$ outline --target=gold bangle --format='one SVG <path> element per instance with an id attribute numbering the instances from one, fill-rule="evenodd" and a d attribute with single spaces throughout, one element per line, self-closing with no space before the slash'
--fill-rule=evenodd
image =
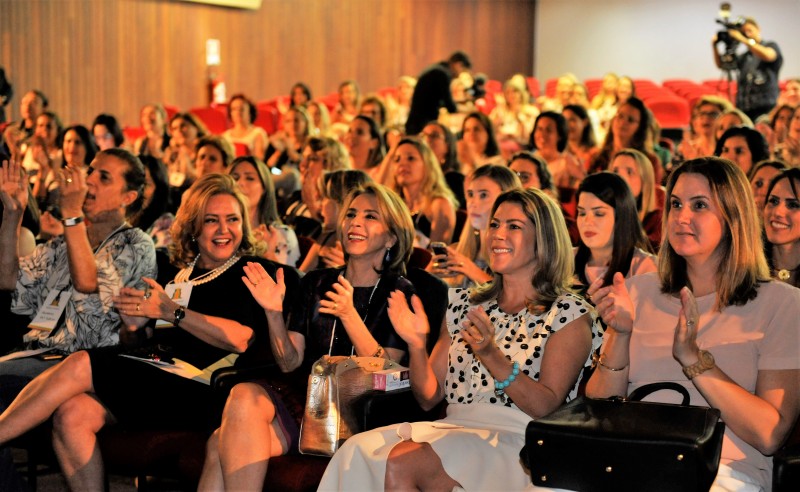
<path id="1" fill-rule="evenodd" d="M 619 368 L 615 368 L 608 366 L 604 363 L 605 359 L 605 353 L 598 355 L 593 353 L 592 359 L 594 368 L 599 365 L 610 371 L 615 372 L 623 371 L 624 369 L 628 368 L 629 364 L 625 364 L 624 366 Z"/>

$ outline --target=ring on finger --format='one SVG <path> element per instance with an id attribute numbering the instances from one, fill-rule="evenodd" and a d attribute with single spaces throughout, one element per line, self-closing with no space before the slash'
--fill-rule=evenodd
<path id="1" fill-rule="evenodd" d="M 481 336 L 480 338 L 475 340 L 476 344 L 480 344 L 484 342 L 486 338 L 484 337 L 486 336 Z"/>
<path id="2" fill-rule="evenodd" d="M 140 305 L 138 302 L 136 305 L 136 310 L 137 312 L 141 311 L 140 306 Z"/>
<path id="3" fill-rule="evenodd" d="M 338 303 L 335 302 L 333 306 L 334 311 L 335 310 L 338 310 Z"/>
<path id="4" fill-rule="evenodd" d="M 67 178 L 66 181 L 67 184 L 69 184 L 73 182 L 73 179 L 71 178 Z"/>
<path id="5" fill-rule="evenodd" d="M 144 300 L 146 300 L 150 298 L 152 294 L 150 290 L 149 289 L 145 291 L 142 297 L 143 297 Z"/>

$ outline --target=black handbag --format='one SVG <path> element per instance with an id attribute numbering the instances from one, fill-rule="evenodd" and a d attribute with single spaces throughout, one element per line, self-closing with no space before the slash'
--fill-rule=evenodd
<path id="1" fill-rule="evenodd" d="M 718 470 L 725 424 L 719 420 L 720 410 L 706 407 L 689 406 L 690 397 L 685 387 L 673 382 L 646 384 L 633 392 L 628 398 L 591 399 L 580 397 L 542 418 L 529 422 L 526 431 L 526 444 L 521 453 L 521 457 L 530 470 L 534 485 L 585 492 L 600 491 L 688 491 L 709 490 Z M 672 389 L 683 394 L 683 403 L 679 405 L 637 401 L 652 393 L 664 389 Z"/>

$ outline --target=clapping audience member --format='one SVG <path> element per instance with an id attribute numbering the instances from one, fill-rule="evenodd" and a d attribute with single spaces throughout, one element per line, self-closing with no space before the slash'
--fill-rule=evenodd
<path id="1" fill-rule="evenodd" d="M 170 136 L 167 130 L 167 112 L 161 104 L 149 104 L 142 108 L 140 114 L 140 120 L 142 127 L 145 131 L 145 135 L 137 139 L 134 145 L 134 153 L 138 155 L 150 155 L 162 159 L 164 158 L 164 152 L 170 147 Z"/>
<path id="2" fill-rule="evenodd" d="M 383 357 L 401 362 L 407 352 L 406 344 L 395 331 L 387 313 L 389 296 L 406 298 L 413 294 L 413 286 L 404 278 L 405 264 L 411 254 L 412 228 L 408 211 L 398 196 L 380 185 L 370 184 L 349 195 L 340 214 L 341 229 L 338 234 L 345 251 L 346 264 L 341 268 L 316 270 L 305 275 L 298 291 L 289 290 L 280 271 L 276 276 L 255 265 L 248 266 L 246 284 L 269 317 L 270 342 L 281 370 L 288 373 L 299 368 L 292 384 L 286 384 L 278 375 L 256 382 L 240 383 L 232 389 L 223 413 L 222 424 L 208 442 L 205 464 L 199 490 L 258 490 L 262 488 L 270 457 L 296 452 L 306 386 L 298 378 L 306 379 L 312 363 L 325 354 Z M 286 327 L 279 299 L 287 295 L 297 295 L 290 324 Z"/>
<path id="3" fill-rule="evenodd" d="M 720 410 L 726 425 L 719 470 L 711 490 L 767 490 L 772 479 L 772 460 L 769 456 L 779 448 L 800 413 L 800 365 L 797 320 L 800 315 L 800 289 L 769 279 L 769 270 L 763 251 L 759 221 L 745 173 L 728 160 L 711 157 L 687 161 L 672 172 L 667 183 L 666 237 L 659 254 L 659 271 L 625 279 L 617 272 L 612 285 L 601 287 L 601 280 L 594 282 L 588 292 L 608 327 L 596 370 L 586 388 L 587 397 L 598 398 L 627 395 L 634 389 L 652 382 L 678 381 L 689 391 L 692 405 L 709 406 Z M 675 404 L 677 395 L 655 393 L 650 399 Z"/>
<path id="4" fill-rule="evenodd" d="M 243 94 L 235 94 L 230 99 L 228 106 L 228 116 L 233 126 L 225 131 L 223 135 L 235 149 L 235 156 L 251 155 L 259 159 L 263 159 L 267 148 L 268 136 L 265 130 L 258 126 L 254 125 L 258 112 L 255 104 Z"/>
<path id="5" fill-rule="evenodd" d="M 492 164 L 501 165 L 503 161 L 495 136 L 494 128 L 488 116 L 480 112 L 472 112 L 464 119 L 461 132 L 461 139 L 458 143 L 457 148 L 458 159 L 462 166 L 462 172 L 466 175 L 470 173 L 475 169 L 483 165 Z"/>
<path id="6" fill-rule="evenodd" d="M 621 177 L 628 183 L 635 200 L 639 218 L 652 248 L 655 252 L 659 249 L 662 237 L 662 214 L 664 203 L 663 187 L 655 183 L 654 173 L 650 159 L 640 151 L 633 149 L 623 149 L 616 154 L 608 169 Z"/>
<path id="7" fill-rule="evenodd" d="M 761 161 L 769 158 L 769 148 L 763 135 L 753 128 L 739 126 L 730 128 L 723 133 L 717 142 L 714 154 L 716 156 L 730 160 L 740 167 L 746 175 L 750 176 L 755 164 Z"/>
<path id="8" fill-rule="evenodd" d="M 513 188 L 521 188 L 521 182 L 515 172 L 504 166 L 488 165 L 477 168 L 467 180 L 466 188 L 467 202 L 467 221 L 462 230 L 458 242 L 448 246 L 446 254 L 434 254 L 428 268 L 430 272 L 442 278 L 451 286 L 466 288 L 479 285 L 493 279 L 488 267 L 488 252 L 486 248 L 486 240 L 488 232 L 488 224 L 493 204 L 500 194 Z"/>
<path id="9" fill-rule="evenodd" d="M 763 133 L 770 147 L 770 155 L 777 159 L 781 158 L 783 146 L 788 132 L 789 126 L 795 107 L 789 105 L 783 104 L 775 107 L 772 112 L 766 130 L 762 124 L 756 128 Z"/>
<path id="10" fill-rule="evenodd" d="M 446 183 L 440 166 L 430 147 L 416 138 L 406 136 L 387 157 L 387 161 L 391 167 L 391 173 L 394 177 L 394 190 L 402 196 L 413 217 L 415 233 L 415 245 L 426 249 L 430 242 L 451 242 L 455 225 L 455 213 L 458 203 Z"/>
<path id="11" fill-rule="evenodd" d="M 611 285 L 615 272 L 622 272 L 625 278 L 657 270 L 655 256 L 649 253 L 650 245 L 637 215 L 636 202 L 629 186 L 622 178 L 615 174 L 607 172 L 601 172 L 586 177 L 578 188 L 577 225 L 580 232 L 580 241 L 575 252 L 575 275 L 578 282 L 583 285 L 583 291 L 597 279 L 603 278 L 603 285 Z"/>
<path id="12" fill-rule="evenodd" d="M 423 408 L 431 408 L 443 399 L 448 402 L 446 418 L 440 421 L 407 423 L 358 434 L 349 439 L 335 454 L 323 477 L 319 490 L 448 490 L 464 486 L 478 490 L 523 490 L 531 482 L 518 457 L 529 421 L 549 413 L 577 395 L 577 379 L 582 369 L 590 363 L 590 354 L 600 343 L 599 327 L 589 304 L 569 291 L 574 267 L 568 234 L 557 203 L 537 189 L 517 189 L 501 194 L 493 206 L 487 239 L 492 281 L 470 290 L 451 289 L 445 323 L 430 328 L 419 298 L 412 298 L 413 313 L 401 292 L 391 295 L 389 315 L 399 335 L 408 343 L 412 392 Z M 426 349 L 426 341 L 431 328 L 441 331 L 430 357 Z M 481 467 L 462 455 L 466 448 L 481 460 Z"/>
<path id="13" fill-rule="evenodd" d="M 98 115 L 94 120 L 91 126 L 91 131 L 95 144 L 99 150 L 106 150 L 110 148 L 121 147 L 125 144 L 125 138 L 121 128 L 116 118 L 112 115 L 103 113 Z"/>
<path id="14" fill-rule="evenodd" d="M 776 177 L 771 180 L 767 192 L 766 204 L 763 209 L 763 220 L 766 239 L 765 250 L 767 259 L 772 272 L 772 277 L 796 287 L 800 287 L 800 168 L 782 170 Z"/>

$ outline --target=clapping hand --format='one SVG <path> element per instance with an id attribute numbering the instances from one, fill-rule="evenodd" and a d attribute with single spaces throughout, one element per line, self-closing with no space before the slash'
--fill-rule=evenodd
<path id="1" fill-rule="evenodd" d="M 410 349 L 425 349 L 427 337 L 430 331 L 429 322 L 420 298 L 416 295 L 412 296 L 411 301 L 413 308 L 413 313 L 410 309 L 404 293 L 398 290 L 396 290 L 390 294 L 388 301 L 388 314 L 394 328 L 397 333 L 408 345 Z"/>
<path id="2" fill-rule="evenodd" d="M 12 159 L 11 161 L 4 161 L 1 169 L 0 167 L 0 198 L 4 207 L 5 213 L 11 213 L 16 218 L 20 218 L 24 210 L 27 205 L 29 192 L 22 168 L 16 160 Z"/>
<path id="3" fill-rule="evenodd" d="M 354 316 L 360 318 L 353 303 L 353 297 L 354 287 L 345 277 L 340 275 L 338 281 L 332 285 L 333 289 L 325 294 L 327 299 L 321 299 L 319 312 L 335 316 L 343 320 L 348 317 Z"/>
<path id="4" fill-rule="evenodd" d="M 241 278 L 255 299 L 261 307 L 267 311 L 282 312 L 286 289 L 284 278 L 284 273 L 282 268 L 277 270 L 275 280 L 273 280 L 260 263 L 254 262 L 247 262 L 243 269 L 246 275 Z"/>
<path id="5" fill-rule="evenodd" d="M 687 287 L 683 287 L 680 292 L 681 308 L 679 312 L 678 322 L 675 329 L 673 345 L 673 357 L 677 360 L 684 366 L 688 365 L 696 361 L 699 350 L 696 339 L 698 330 L 699 314 L 696 300 L 691 290 Z"/>
<path id="6" fill-rule="evenodd" d="M 603 276 L 597 279 L 588 287 L 587 296 L 594 304 L 598 313 L 606 324 L 620 334 L 629 334 L 632 330 L 634 311 L 633 305 L 626 287 L 624 276 L 618 272 L 613 276 L 613 284 L 602 288 Z"/>
<path id="7" fill-rule="evenodd" d="M 480 357 L 485 355 L 496 345 L 494 341 L 495 328 L 484 309 L 480 306 L 467 312 L 467 320 L 463 323 L 461 333 L 464 340 L 471 348 L 474 353 Z"/>
<path id="8" fill-rule="evenodd" d="M 58 175 L 59 187 L 60 191 L 59 198 L 59 204 L 64 218 L 81 216 L 83 206 L 88 190 L 86 183 L 86 173 L 81 169 L 66 167 Z"/>

